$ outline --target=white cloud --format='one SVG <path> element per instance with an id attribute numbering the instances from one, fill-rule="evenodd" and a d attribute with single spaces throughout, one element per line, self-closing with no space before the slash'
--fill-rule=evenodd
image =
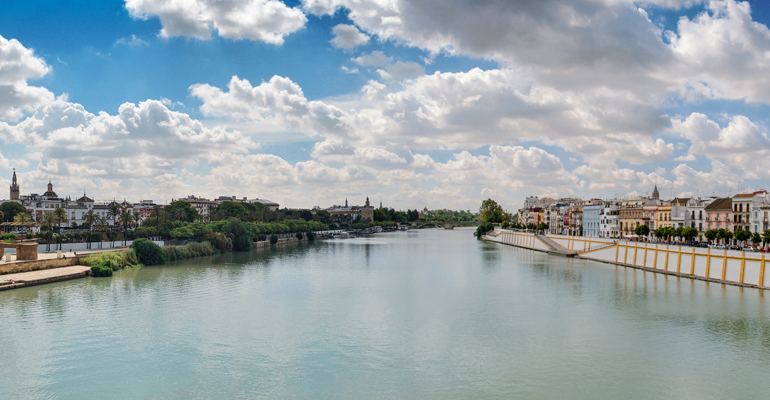
<path id="1" fill-rule="evenodd" d="M 26 146 L 28 152 L 35 151 L 40 152 L 38 168 L 26 177 L 28 182 L 41 182 L 52 176 L 77 187 L 98 188 L 101 194 L 126 195 L 127 189 L 142 193 L 139 188 L 169 174 L 170 171 L 192 165 L 198 160 L 223 152 L 235 154 L 258 148 L 253 141 L 239 133 L 218 127 L 208 128 L 186 114 L 169 110 L 160 101 L 150 100 L 137 104 L 127 103 L 120 106 L 117 115 L 89 113 L 80 105 L 59 98 L 50 104 L 40 108 L 30 117 L 15 125 L 0 123 L 0 139 L 7 143 L 18 143 Z M 145 190 L 162 190 L 159 188 L 149 187 Z"/>
<path id="2" fill-rule="evenodd" d="M 28 86 L 27 81 L 40 78 L 49 73 L 51 69 L 44 60 L 36 56 L 33 50 L 26 48 L 16 39 L 6 39 L 0 35 L 0 120 L 15 121 L 22 117 L 24 112 L 32 111 L 37 107 L 54 100 L 54 95 L 46 89 L 41 87 Z"/>
<path id="3" fill-rule="evenodd" d="M 703 114 L 693 113 L 684 120 L 672 120 L 673 125 L 672 130 L 691 142 L 690 155 L 701 154 L 713 160 L 722 160 L 727 166 L 743 170 L 747 179 L 764 179 L 767 175 L 767 165 L 762 160 L 770 159 L 770 139 L 766 130 L 753 122 L 745 116 L 732 116 L 727 126 L 723 128 Z"/>
<path id="4" fill-rule="evenodd" d="M 340 24 L 335 26 L 332 30 L 335 36 L 330 42 L 337 48 L 350 49 L 368 43 L 370 37 L 367 35 L 361 32 L 353 25 Z"/>
<path id="5" fill-rule="evenodd" d="M 192 0 L 169 1 L 163 0 L 125 0 L 127 9 L 133 18 L 144 19 L 158 17 L 163 27 L 160 33 L 162 37 L 184 36 L 200 39 L 210 39 L 211 31 L 216 31 L 219 36 L 231 39 L 247 39 L 280 45 L 284 42 L 284 37 L 303 28 L 307 19 L 300 9 L 287 7 L 283 2 L 275 0 L 222 0 L 218 1 Z"/>
<path id="6" fill-rule="evenodd" d="M 424 75 L 424 68 L 416 62 L 403 62 L 399 61 L 389 66 L 384 70 L 381 69 L 377 71 L 382 78 L 389 80 L 400 81 L 408 79 L 413 79 L 418 77 Z"/>
<path id="7" fill-rule="evenodd" d="M 348 67 L 343 65 L 340 68 L 344 73 L 349 74 L 358 74 L 359 72 L 360 71 L 356 68 L 348 68 Z"/>
<path id="8" fill-rule="evenodd" d="M 392 62 L 392 58 L 387 56 L 381 51 L 374 51 L 369 54 L 357 57 L 352 59 L 353 61 L 361 66 L 368 66 L 381 67 L 386 65 Z"/>
<path id="9" fill-rule="evenodd" d="M 118 39 L 115 43 L 115 45 L 126 45 L 132 47 L 139 47 L 148 45 L 149 43 L 133 34 L 129 37 L 125 37 Z"/>
<path id="10" fill-rule="evenodd" d="M 692 99 L 707 98 L 745 99 L 752 101 L 770 102 L 770 77 L 767 73 L 770 66 L 770 30 L 767 26 L 752 20 L 750 3 L 746 2 L 737 2 L 733 0 L 713 0 L 707 3 L 707 10 L 699 14 L 692 20 L 685 18 L 679 20 L 676 33 L 666 32 L 671 44 L 671 48 L 677 60 L 670 73 L 684 83 L 682 89 L 683 95 Z"/>

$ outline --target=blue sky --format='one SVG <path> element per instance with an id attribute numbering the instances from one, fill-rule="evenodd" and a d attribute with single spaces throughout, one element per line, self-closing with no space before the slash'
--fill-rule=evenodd
<path id="1" fill-rule="evenodd" d="M 676 195 L 728 194 L 767 186 L 769 82 L 765 51 L 770 51 L 770 6 L 764 2 L 667 0 L 502 2 L 479 3 L 399 0 L 327 1 L 230 0 L 216 7 L 201 0 L 186 0 L 184 8 L 163 0 L 9 2 L 0 17 L 0 97 L 0 144 L 0 184 L 5 185 L 14 167 L 20 172 L 23 192 L 39 192 L 49 178 L 65 193 L 75 194 L 85 189 L 99 198 L 124 197 L 135 200 L 149 196 L 161 202 L 193 193 L 210 197 L 229 195 L 269 198 L 291 207 L 327 206 L 342 199 L 370 196 L 398 208 L 473 208 L 490 196 L 515 209 L 526 195 L 608 197 L 645 193 L 656 183 Z M 341 25 L 351 37 L 334 34 Z"/>

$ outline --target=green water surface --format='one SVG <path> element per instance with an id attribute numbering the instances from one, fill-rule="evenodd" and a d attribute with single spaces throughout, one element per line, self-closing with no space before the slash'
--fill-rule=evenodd
<path id="1" fill-rule="evenodd" d="M 471 229 L 429 229 L 226 255 L 118 272 L 111 278 L 92 278 L 0 292 L 0 399 L 212 399 L 217 398 L 390 399 L 770 399 L 770 292 L 689 280 L 592 262 L 565 258 L 474 240 Z"/>

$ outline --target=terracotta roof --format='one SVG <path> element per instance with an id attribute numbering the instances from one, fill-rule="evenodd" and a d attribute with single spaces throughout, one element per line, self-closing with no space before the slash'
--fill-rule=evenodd
<path id="1" fill-rule="evenodd" d="M 732 210 L 732 198 L 719 198 L 712 202 L 712 203 L 705 207 L 705 210 Z"/>
<path id="2" fill-rule="evenodd" d="M 755 194 L 753 193 L 749 194 L 738 194 L 732 197 L 735 198 L 750 198 L 755 196 Z"/>

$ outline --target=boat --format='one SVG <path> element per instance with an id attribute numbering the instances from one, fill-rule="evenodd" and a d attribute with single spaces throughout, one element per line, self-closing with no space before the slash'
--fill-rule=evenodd
<path id="1" fill-rule="evenodd" d="M 405 231 L 409 230 L 409 227 L 405 225 L 402 225 L 398 227 L 398 230 Z"/>
<path id="2" fill-rule="evenodd" d="M 380 226 L 374 226 L 373 229 L 375 233 L 381 233 L 383 230 L 384 229 Z"/>

